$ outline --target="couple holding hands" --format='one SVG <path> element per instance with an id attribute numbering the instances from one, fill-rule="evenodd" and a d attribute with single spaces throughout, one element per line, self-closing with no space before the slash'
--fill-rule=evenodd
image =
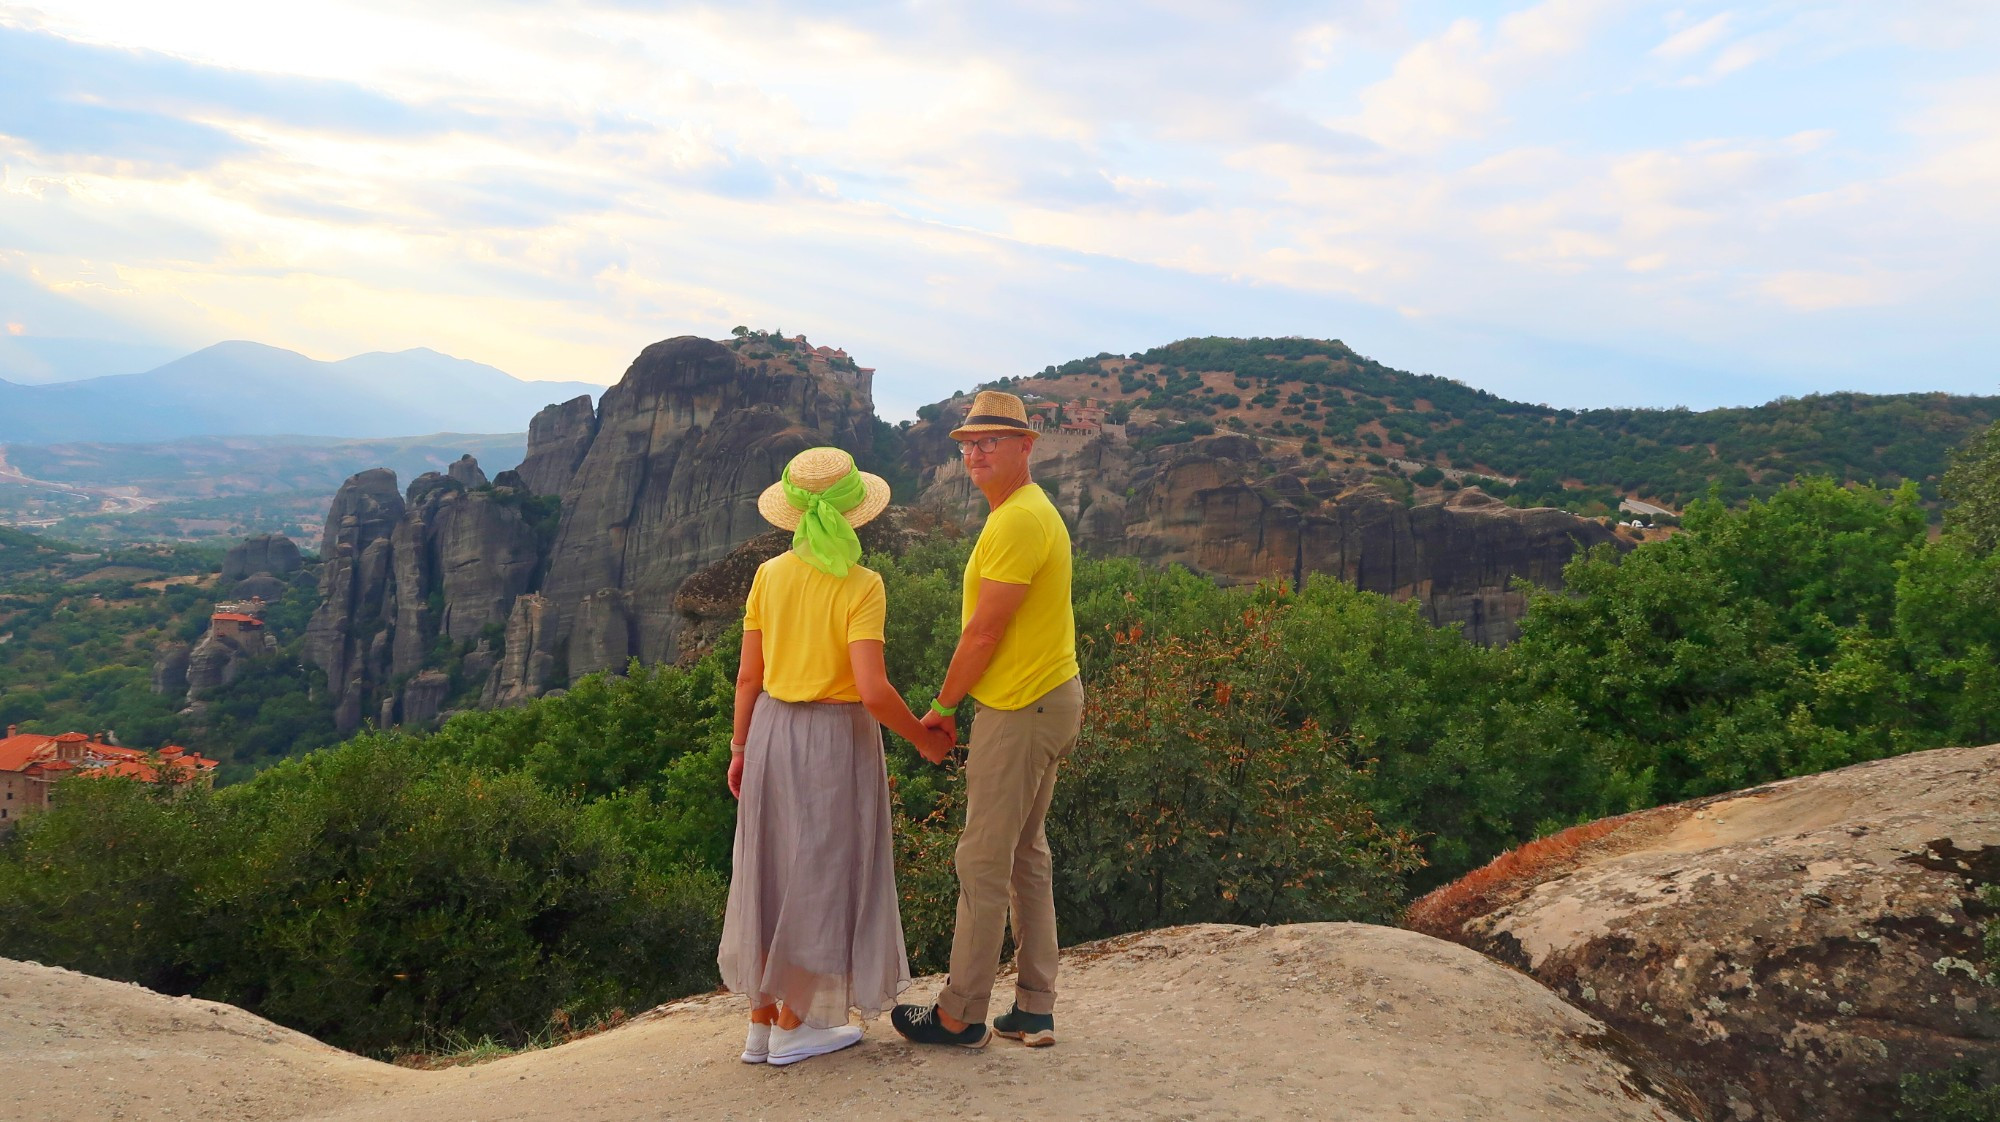
<path id="1" fill-rule="evenodd" d="M 726 988 L 751 998 L 744 1062 L 783 1065 L 847 1047 L 862 1039 L 849 1010 L 871 1018 L 890 1006 L 910 981 L 894 877 L 889 798 L 880 726 L 909 739 L 930 762 L 941 764 L 957 741 L 957 715 L 969 699 L 979 705 L 965 766 L 966 823 L 954 856 L 960 886 L 948 982 L 933 1006 L 893 1005 L 890 1021 L 913 1043 L 982 1048 L 994 1032 L 1034 1046 L 1052 1044 L 1058 946 L 1050 858 L 1044 827 L 1059 764 L 1075 745 L 1083 709 L 1071 598 L 1071 543 L 1059 513 L 1028 473 L 1035 433 L 1015 395 L 983 390 L 952 437 L 992 511 L 964 571 L 960 638 L 936 700 L 920 720 L 886 678 L 883 647 L 885 599 L 881 576 L 859 565 L 858 528 L 887 508 L 890 487 L 837 448 L 802 451 L 758 501 L 762 516 L 794 534 L 792 549 L 760 566 L 748 598 L 736 691 L 729 785 L 740 801 L 731 884 L 717 962 Z M 1012 1009 L 985 1023 L 1010 914 L 1019 968 Z"/>

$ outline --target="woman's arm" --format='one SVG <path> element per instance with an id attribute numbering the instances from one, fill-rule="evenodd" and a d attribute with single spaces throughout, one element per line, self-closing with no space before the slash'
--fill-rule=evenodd
<path id="1" fill-rule="evenodd" d="M 732 796 L 739 798 L 745 759 L 745 747 L 755 703 L 762 689 L 764 666 L 760 631 L 746 630 L 743 634 L 734 698 L 733 725 L 728 783 Z"/>
<path id="2" fill-rule="evenodd" d="M 942 735 L 922 725 L 887 679 L 884 657 L 884 643 L 880 640 L 858 640 L 848 644 L 851 668 L 863 705 L 878 721 L 909 741 L 928 759 L 939 762 L 950 746 L 942 743 Z"/>

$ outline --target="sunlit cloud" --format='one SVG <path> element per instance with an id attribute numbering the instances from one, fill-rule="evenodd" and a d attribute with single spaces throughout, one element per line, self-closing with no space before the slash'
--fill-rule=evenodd
<path id="1" fill-rule="evenodd" d="M 2000 15 L 1970 2 L 1683 5 L 1636 0 L 1525 0 L 1442 12 L 1384 0 L 1245 6 L 1177 3 L 1042 8 L 764 3 L 735 7 L 307 0 L 291 5 L 0 0 L 0 294 L 11 335 L 91 335 L 189 346 L 242 336 L 324 357 L 425 345 L 531 377 L 611 381 L 644 342 L 680 332 L 720 335 L 738 323 L 805 331 L 875 364 L 885 409 L 904 412 L 942 392 L 1075 356 L 1212 333 L 1333 334 L 1389 363 L 1443 373 L 1517 397 L 1570 403 L 1699 404 L 1823 388 L 1985 388 L 1994 335 L 1976 294 L 1996 288 Z"/>

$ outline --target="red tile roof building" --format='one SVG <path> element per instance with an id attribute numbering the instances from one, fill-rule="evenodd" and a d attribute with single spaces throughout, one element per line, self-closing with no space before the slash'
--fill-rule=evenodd
<path id="1" fill-rule="evenodd" d="M 156 781 L 164 770 L 183 780 L 212 783 L 217 762 L 172 744 L 153 754 L 106 743 L 76 731 L 52 735 L 18 732 L 18 727 L 9 725 L 0 743 L 0 836 L 11 832 L 25 812 L 48 807 L 55 782 L 72 775 L 96 777 L 117 776 L 148 782 Z"/>

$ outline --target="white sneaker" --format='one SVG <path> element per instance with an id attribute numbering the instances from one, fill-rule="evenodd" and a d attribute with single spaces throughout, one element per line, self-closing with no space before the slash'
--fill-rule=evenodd
<path id="1" fill-rule="evenodd" d="M 769 1043 L 768 1062 L 775 1066 L 785 1065 L 852 1046 L 861 1040 L 863 1033 L 861 1026 L 845 1025 L 821 1030 L 802 1024 L 795 1029 L 774 1028 Z"/>
<path id="2" fill-rule="evenodd" d="M 772 1025 L 752 1022 L 749 1027 L 741 1057 L 743 1063 L 766 1063 L 769 1058 L 769 1045 L 772 1033 Z"/>

